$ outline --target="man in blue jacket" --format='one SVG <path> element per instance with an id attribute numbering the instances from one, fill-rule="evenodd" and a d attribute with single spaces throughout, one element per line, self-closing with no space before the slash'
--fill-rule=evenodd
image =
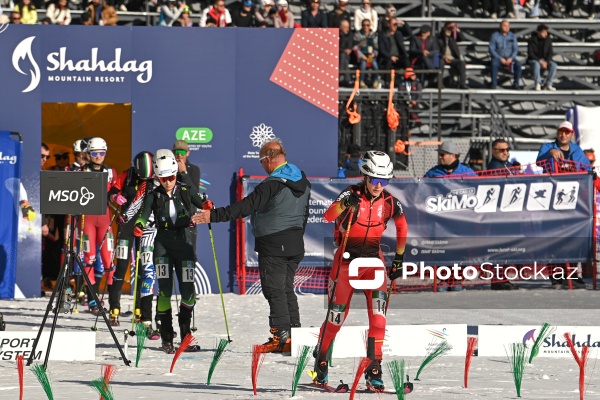
<path id="1" fill-rule="evenodd" d="M 556 165 L 561 169 L 565 169 L 579 171 L 581 167 L 587 168 L 589 161 L 580 146 L 572 141 L 574 133 L 573 125 L 569 121 L 564 121 L 559 126 L 555 142 L 549 142 L 542 145 L 537 156 L 536 162 L 543 162 L 544 172 L 558 172 L 555 167 Z M 568 163 L 561 164 L 560 161 L 573 161 L 580 164 L 573 165 Z"/>
<path id="2" fill-rule="evenodd" d="M 303 171 L 293 164 L 287 162 L 285 149 L 278 138 L 261 145 L 259 160 L 268 177 L 255 187 L 254 191 L 243 199 L 229 206 L 214 209 L 211 204 L 192 217 L 193 223 L 225 222 L 251 215 L 252 232 L 255 238 L 255 250 L 258 254 L 258 261 L 262 291 L 269 304 L 270 309 L 269 322 L 272 336 L 262 347 L 262 352 L 291 352 L 291 327 L 300 327 L 300 317 L 297 299 L 294 290 L 294 277 L 299 264 L 304 256 L 304 243 L 303 236 L 308 217 L 311 185 Z"/>
<path id="3" fill-rule="evenodd" d="M 459 157 L 459 151 L 458 147 L 454 142 L 447 140 L 440 145 L 438 149 L 438 164 L 429 170 L 424 176 L 428 178 L 437 177 L 443 177 L 451 175 L 472 176 L 477 176 L 475 172 L 468 166 L 459 162 L 458 155 Z"/>
<path id="4" fill-rule="evenodd" d="M 510 24 L 507 20 L 503 20 L 500 25 L 500 30 L 493 33 L 490 39 L 489 45 L 489 49 L 491 56 L 491 88 L 494 89 L 497 87 L 497 76 L 499 68 L 502 65 L 512 72 L 514 76 L 513 88 L 519 91 L 522 72 L 522 64 L 518 61 L 517 57 L 519 50 L 517 39 L 515 35 L 510 30 Z"/>

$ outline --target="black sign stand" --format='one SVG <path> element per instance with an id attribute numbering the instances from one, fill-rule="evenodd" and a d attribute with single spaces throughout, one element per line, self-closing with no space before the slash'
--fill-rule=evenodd
<path id="1" fill-rule="evenodd" d="M 75 261 L 83 269 L 81 274 L 89 288 L 93 287 L 83 267 L 83 263 L 74 249 L 75 215 L 71 215 L 70 230 L 67 240 L 69 250 L 66 255 L 64 263 L 61 268 L 54 288 L 49 301 L 39 330 L 33 345 L 32 350 L 27 361 L 27 366 L 31 365 L 40 338 L 50 312 L 54 313 L 48 345 L 43 366 L 46 371 L 57 321 L 58 315 L 61 310 L 67 314 L 71 309 L 72 296 L 66 290 L 69 286 L 70 275 L 73 275 Z M 126 366 L 130 366 L 131 361 L 127 359 L 119 342 L 110 324 L 103 307 L 97 295 L 94 290 L 90 289 L 91 296 L 99 306 L 99 310 Z M 79 173 L 73 172 L 60 172 L 62 178 L 72 181 L 76 175 L 85 174 L 90 177 L 93 175 L 99 178 L 99 181 L 104 183 L 99 186 L 106 189 L 106 174 L 101 174 L 96 176 L 96 173 L 83 172 Z M 43 212 L 48 209 L 47 204 L 44 204 L 47 199 L 43 190 L 41 190 L 41 208 Z M 42 171 L 41 178 L 43 183 L 46 171 Z M 106 212 L 106 202 L 102 211 Z M 88 214 L 100 214 L 93 211 Z M 53 308 L 53 303 L 56 297 L 56 304 Z"/>

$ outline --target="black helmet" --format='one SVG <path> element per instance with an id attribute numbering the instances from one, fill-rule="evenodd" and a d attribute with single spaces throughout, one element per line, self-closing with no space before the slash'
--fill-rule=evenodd
<path id="1" fill-rule="evenodd" d="M 133 164 L 134 164 L 134 168 L 136 172 L 141 179 L 147 179 L 152 178 L 154 172 L 152 158 L 153 157 L 152 153 L 145 151 L 139 153 L 135 156 Z"/>

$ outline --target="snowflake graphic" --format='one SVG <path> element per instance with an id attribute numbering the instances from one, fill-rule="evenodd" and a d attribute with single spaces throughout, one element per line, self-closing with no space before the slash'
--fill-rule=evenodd
<path id="1" fill-rule="evenodd" d="M 252 145 L 259 148 L 265 143 L 276 138 L 275 134 L 273 132 L 273 128 L 262 123 L 261 124 L 252 128 L 252 132 L 249 136 L 252 141 Z"/>

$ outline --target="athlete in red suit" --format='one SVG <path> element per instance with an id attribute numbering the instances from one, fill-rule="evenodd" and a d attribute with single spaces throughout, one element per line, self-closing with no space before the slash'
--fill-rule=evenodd
<path id="1" fill-rule="evenodd" d="M 323 344 L 316 350 L 315 383 L 322 384 L 328 382 L 327 357 L 331 342 L 339 331 L 348 313 L 354 289 L 349 280 L 374 280 L 377 270 L 373 268 L 359 268 L 358 277 L 349 277 L 349 263 L 357 257 L 369 257 L 378 258 L 385 262 L 380 246 L 380 242 L 389 220 L 393 219 L 397 233 L 396 256 L 388 277 L 395 280 L 400 274 L 405 248 L 408 227 L 401 203 L 384 189 L 393 175 L 393 166 L 388 155 L 378 151 L 368 151 L 363 159 L 360 168 L 364 180 L 357 185 L 350 186 L 343 191 L 325 213 L 324 218 L 328 221 L 335 221 L 335 236 L 337 244 L 341 245 L 345 238 L 348 219 L 352 219 L 345 249 L 340 246 L 335 253 L 333 267 L 330 274 L 329 291 L 329 308 L 326 322 L 322 325 L 319 339 Z M 379 288 L 371 290 L 364 289 L 369 320 L 367 355 L 372 361 L 365 374 L 367 386 L 377 391 L 384 390 L 381 371 L 382 349 L 385 333 L 386 321 L 387 283 L 384 278 Z M 337 275 L 337 284 L 333 293 L 333 283 Z"/>
<path id="2" fill-rule="evenodd" d="M 110 225 L 111 220 L 110 209 L 107 204 L 106 214 L 100 215 L 85 215 L 82 219 L 83 241 L 84 257 L 83 261 L 85 271 L 89 278 L 95 292 L 99 292 L 99 284 L 104 272 L 108 272 L 107 281 L 107 285 L 112 285 L 114 272 L 114 267 L 112 262 L 113 250 L 114 246 L 112 229 Z M 81 171 L 100 172 L 108 173 L 107 193 L 116 183 L 117 179 L 116 171 L 112 168 L 105 165 L 104 162 L 107 150 L 107 145 L 103 138 L 95 137 L 89 140 L 87 150 L 90 162 L 81 168 Z M 88 304 L 90 312 L 97 313 L 99 307 L 88 293 Z M 96 259 L 98 250 L 99 251 L 104 270 L 94 271 L 94 263 Z M 111 199 L 119 204 L 120 199 L 115 198 Z"/>

